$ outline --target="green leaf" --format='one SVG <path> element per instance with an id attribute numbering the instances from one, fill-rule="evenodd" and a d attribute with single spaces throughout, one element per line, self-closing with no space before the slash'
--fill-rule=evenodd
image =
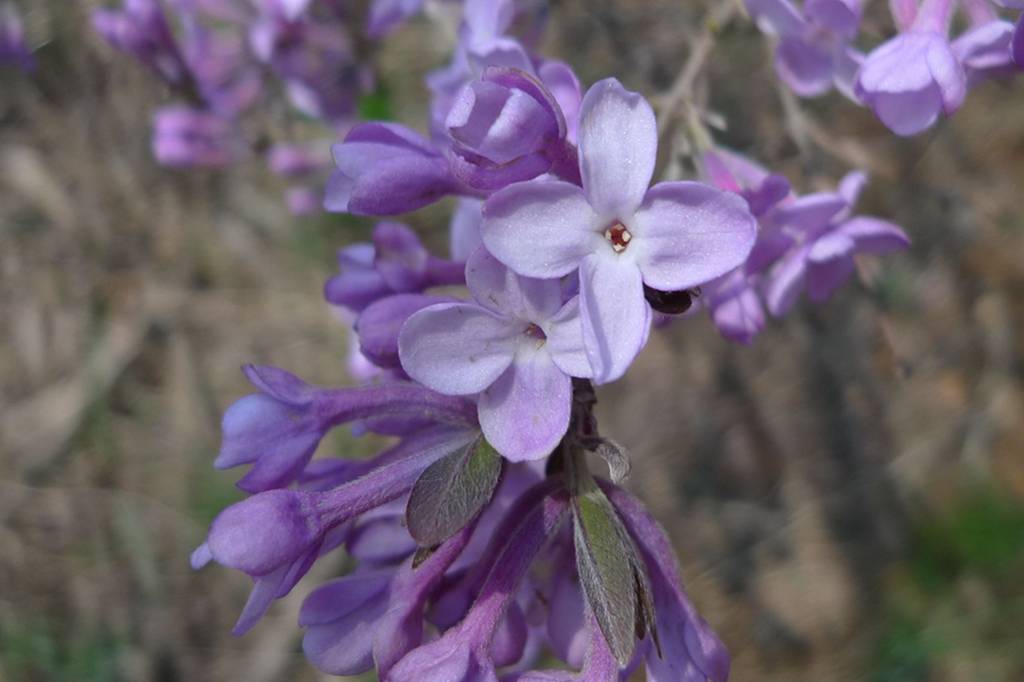
<path id="1" fill-rule="evenodd" d="M 410 533 L 421 547 L 436 547 L 470 523 L 491 499 L 501 474 L 502 458 L 482 437 L 435 462 L 424 471 L 411 491 L 406 511 L 406 521 Z"/>
<path id="2" fill-rule="evenodd" d="M 578 571 L 586 599 L 610 648 L 620 665 L 625 667 L 631 660 L 638 637 L 642 638 L 649 628 L 653 631 L 654 616 L 646 574 L 632 541 L 611 504 L 598 488 L 588 488 L 586 492 L 573 497 L 574 539 Z"/>

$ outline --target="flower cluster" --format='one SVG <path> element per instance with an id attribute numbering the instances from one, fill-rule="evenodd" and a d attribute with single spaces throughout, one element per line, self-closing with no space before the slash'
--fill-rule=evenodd
<path id="1" fill-rule="evenodd" d="M 854 256 L 906 246 L 904 232 L 887 221 L 852 214 L 866 177 L 855 171 L 842 180 L 837 191 L 797 196 L 786 179 L 727 149 L 708 148 L 698 160 L 700 180 L 653 182 L 659 138 L 656 116 L 648 101 L 610 77 L 583 89 L 569 65 L 536 55 L 510 33 L 517 7 L 509 0 L 466 0 L 453 62 L 428 76 L 431 102 L 427 136 L 394 122 L 356 124 L 333 149 L 334 169 L 323 202 L 328 211 L 387 217 L 422 208 L 446 196 L 457 197 L 448 256 L 434 255 L 402 222 L 379 222 L 370 240 L 338 252 L 339 272 L 325 283 L 324 296 L 353 327 L 352 388 L 320 388 L 277 368 L 248 366 L 244 373 L 257 390 L 225 412 L 218 467 L 250 466 L 238 485 L 252 496 L 222 511 L 193 557 L 194 567 L 217 562 L 251 575 L 255 586 L 235 629 L 243 634 L 322 557 L 343 547 L 356 567 L 310 592 L 300 611 L 304 650 L 311 663 L 329 674 L 352 675 L 375 668 L 381 680 L 541 682 L 624 679 L 642 665 L 653 682 L 726 681 L 730 667 L 726 649 L 690 603 L 666 535 L 641 505 L 618 485 L 630 466 L 625 449 L 601 434 L 594 416 L 595 386 L 622 378 L 644 347 L 656 318 L 684 314 L 696 298 L 726 338 L 747 344 L 764 328 L 765 314 L 784 315 L 805 290 L 812 301 L 823 301 L 854 271 Z M 393 439 L 389 447 L 367 460 L 312 458 L 325 434 L 341 425 Z M 376 3 L 371 30 L 381 32 L 417 9 L 418 3 Z M 284 147 L 273 154 L 280 171 L 312 165 L 301 151 Z M 586 466 L 587 452 L 606 461 L 611 481 L 594 477 Z M 836 42 L 828 45 L 836 74 L 849 53 Z M 544 650 L 569 669 L 535 670 Z M 152 59 L 153 66 L 173 74 L 189 64 Z M 281 3 L 282 11 L 307 11 L 308 3 Z M 220 114 L 208 111 L 211 134 Z"/>
<path id="2" fill-rule="evenodd" d="M 856 47 L 862 16 L 862 0 L 805 0 L 800 8 L 789 0 L 745 0 L 747 9 L 762 30 L 778 38 L 774 65 L 779 76 L 799 97 L 819 96 L 834 87 L 852 100 L 870 108 L 885 125 L 897 135 L 912 136 L 931 127 L 943 115 L 953 114 L 961 105 L 969 88 L 984 80 L 1024 68 L 1024 37 L 1019 17 L 1016 26 L 1002 17 L 988 0 L 893 0 L 889 3 L 897 34 L 865 54 Z M 964 12 L 969 27 L 956 37 L 949 36 L 957 8 Z M 1001 7 L 1020 10 L 1024 5 L 1020 0 L 994 0 Z"/>
<path id="3" fill-rule="evenodd" d="M 898 226 L 879 218 L 852 215 L 853 208 L 867 180 L 863 173 L 855 170 L 842 179 L 836 191 L 797 196 L 784 177 L 771 173 L 754 162 L 728 150 L 718 149 L 704 153 L 703 165 L 707 179 L 713 185 L 739 194 L 745 198 L 759 225 L 757 242 L 743 265 L 703 286 L 702 307 L 707 308 L 715 325 L 726 339 L 749 345 L 765 326 L 765 303 L 772 317 L 785 316 L 804 291 L 814 303 L 824 302 L 855 270 L 854 256 L 859 253 L 879 254 L 908 246 L 910 240 Z"/>
<path id="4" fill-rule="evenodd" d="M 262 153 L 272 171 L 295 183 L 288 195 L 289 206 L 297 213 L 318 210 L 328 157 L 328 143 L 276 141 L 271 133 L 289 125 L 282 117 L 320 120 L 327 135 L 340 134 L 352 124 L 359 94 L 372 85 L 372 76 L 357 57 L 347 3 L 334 0 L 125 0 L 119 9 L 97 9 L 92 16 L 95 29 L 109 44 L 143 64 L 177 96 L 178 102 L 160 107 L 153 116 L 153 151 L 158 162 L 171 167 L 224 167 Z M 267 113 L 280 108 L 266 105 L 283 92 L 289 107 L 274 120 L 266 120 Z"/>

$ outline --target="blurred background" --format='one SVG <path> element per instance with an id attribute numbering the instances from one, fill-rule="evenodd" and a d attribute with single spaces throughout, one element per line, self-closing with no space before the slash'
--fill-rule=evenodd
<path id="1" fill-rule="evenodd" d="M 1024 679 L 1024 211 L 1024 94 L 1018 81 L 990 82 L 973 92 L 957 115 L 919 138 L 899 139 L 838 95 L 797 103 L 777 87 L 766 42 L 742 16 L 723 29 L 708 65 L 709 105 L 729 123 L 718 140 L 785 173 L 800 191 L 829 188 L 851 167 L 864 167 L 873 178 L 859 211 L 900 223 L 915 241 L 909 251 L 873 259 L 824 307 L 801 306 L 747 348 L 729 345 L 701 315 L 656 332 L 627 378 L 599 391 L 602 430 L 633 451 L 632 487 L 671 532 L 694 600 L 734 654 L 733 681 L 1009 682 Z M 244 361 L 278 365 L 323 385 L 345 382 L 346 330 L 321 299 L 321 284 L 334 270 L 334 250 L 367 236 L 373 222 L 335 215 L 295 218 L 283 206 L 283 184 L 256 162 L 223 173 L 161 169 L 150 157 L 150 111 L 168 97 L 142 69 L 101 42 L 89 27 L 90 0 L 50 0 L 20 5 L 39 66 L 33 74 L 0 70 L 0 654 L 0 679 L 15 681 L 260 681 L 321 679 L 301 655 L 295 617 L 301 596 L 338 566 L 320 567 L 243 639 L 228 634 L 250 587 L 246 576 L 215 566 L 194 574 L 187 557 L 218 510 L 241 496 L 232 485 L 238 473 L 213 471 L 222 410 L 249 389 L 238 369 Z M 573 64 L 585 85 L 610 74 L 654 99 L 672 84 L 699 30 L 708 3 L 663 0 L 554 1 L 542 51 Z M 447 61 L 451 35 L 421 16 L 388 38 L 377 51 L 378 87 L 360 103 L 364 115 L 424 126 L 426 99 L 421 76 Z M 407 218 L 441 253 L 450 202 Z M 372 446 L 341 432 L 324 444 L 323 453 L 363 456 Z"/>

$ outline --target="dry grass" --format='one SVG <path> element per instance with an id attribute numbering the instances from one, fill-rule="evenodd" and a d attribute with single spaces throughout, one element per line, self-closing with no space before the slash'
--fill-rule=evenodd
<path id="1" fill-rule="evenodd" d="M 892 607 L 909 594 L 917 526 L 950 506 L 967 482 L 981 482 L 1024 499 L 1024 226 L 1018 192 L 1024 185 L 1024 101 L 1018 85 L 988 84 L 953 119 L 922 139 L 896 140 L 867 116 L 835 98 L 807 105 L 803 119 L 786 119 L 760 40 L 743 22 L 721 35 L 710 102 L 730 120 L 726 143 L 755 152 L 808 189 L 833 182 L 851 161 L 869 165 L 875 177 L 864 208 L 902 223 L 916 240 L 910 252 L 865 264 L 861 280 L 820 311 L 803 307 L 748 350 L 728 347 L 701 317 L 657 333 L 628 379 L 601 392 L 604 429 L 635 452 L 633 486 L 670 528 L 685 563 L 692 593 L 736 655 L 734 680 L 1010 680 L 1022 678 L 1024 609 L 1000 611 L 1024 596 L 970 570 L 924 602 L 980 624 L 940 655 L 930 651 L 927 678 L 877 659 L 878 641 L 892 633 Z M 335 248 L 365 233 L 365 224 L 337 218 L 298 221 L 285 214 L 274 183 L 256 164 L 227 175 L 169 172 L 148 157 L 148 111 L 164 97 L 145 76 L 101 45 L 86 29 L 86 2 L 50 1 L 26 12 L 42 68 L 33 79 L 0 73 L 0 316 L 4 319 L 0 371 L 0 680 L 316 680 L 298 653 L 293 598 L 241 641 L 227 635 L 248 588 L 246 579 L 217 568 L 192 574 L 186 560 L 214 512 L 233 498 L 232 475 L 212 472 L 220 412 L 246 389 L 237 368 L 244 361 L 275 363 L 324 384 L 343 382 L 344 331 L 318 297 Z M 610 74 L 652 95 L 668 87 L 686 54 L 698 13 L 671 2 L 557 2 L 547 46 L 578 67 L 585 82 Z M 422 70 L 441 58 L 424 22 L 398 33 L 381 58 L 399 118 L 414 121 L 422 108 L 409 58 Z M 419 227 L 435 233 L 444 228 L 443 210 L 415 218 Z M 341 435 L 327 450 L 361 453 L 367 447 Z M 1011 635 L 994 637 L 988 618 L 998 619 Z M 803 152 L 786 132 L 796 130 L 809 142 Z"/>

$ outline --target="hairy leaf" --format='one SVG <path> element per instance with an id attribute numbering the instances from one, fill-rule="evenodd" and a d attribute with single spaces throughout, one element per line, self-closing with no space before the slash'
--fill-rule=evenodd
<path id="1" fill-rule="evenodd" d="M 632 657 L 635 646 L 638 623 L 647 619 L 638 612 L 638 579 L 634 569 L 635 551 L 610 503 L 600 490 L 593 489 L 574 497 L 574 538 L 578 571 L 586 599 L 611 650 L 622 667 L 627 666 Z"/>
<path id="2" fill-rule="evenodd" d="M 472 443 L 436 461 L 423 472 L 411 491 L 406 510 L 406 519 L 410 535 L 423 547 L 435 547 L 451 537 L 474 519 L 481 510 L 491 499 L 500 477 L 502 466 L 501 456 L 481 437 Z"/>

